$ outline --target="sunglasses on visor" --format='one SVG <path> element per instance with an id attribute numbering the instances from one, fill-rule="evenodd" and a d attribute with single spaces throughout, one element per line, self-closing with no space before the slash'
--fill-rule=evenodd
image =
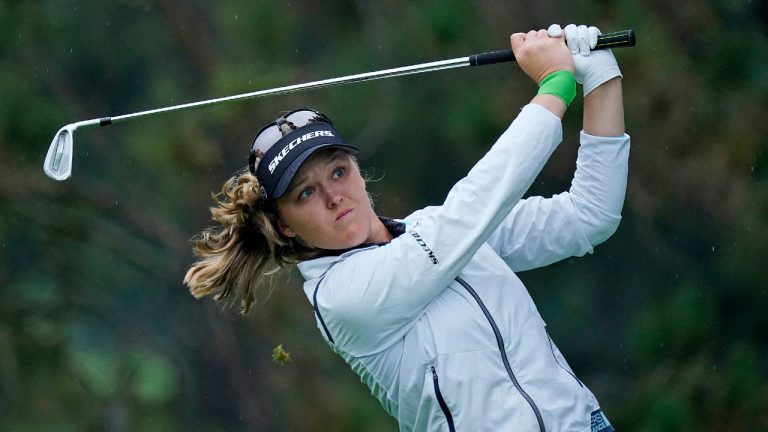
<path id="1" fill-rule="evenodd" d="M 279 117 L 273 122 L 266 124 L 257 134 L 253 141 L 252 147 L 249 156 L 249 170 L 251 174 L 256 175 L 256 160 L 260 154 L 265 154 L 270 147 L 284 136 L 280 128 L 282 124 L 286 123 L 291 125 L 293 130 L 299 128 L 311 123 L 320 122 L 332 125 L 331 120 L 322 113 L 309 109 L 303 108 L 291 111 Z"/>

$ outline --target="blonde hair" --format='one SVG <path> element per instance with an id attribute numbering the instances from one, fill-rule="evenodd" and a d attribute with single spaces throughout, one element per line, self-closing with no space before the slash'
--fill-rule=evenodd
<path id="1" fill-rule="evenodd" d="M 279 216 L 274 202 L 263 199 L 257 178 L 246 171 L 235 175 L 225 182 L 220 193 L 213 196 L 216 205 L 210 208 L 212 219 L 220 225 L 206 228 L 193 238 L 193 254 L 199 259 L 188 270 L 184 278 L 184 284 L 188 286 L 192 295 L 197 298 L 213 295 L 214 300 L 221 301 L 230 297 L 233 292 L 241 292 L 241 313 L 247 313 L 255 302 L 255 293 L 270 275 L 290 265 L 316 256 L 321 251 L 302 244 L 295 239 L 284 236 L 278 229 Z"/>

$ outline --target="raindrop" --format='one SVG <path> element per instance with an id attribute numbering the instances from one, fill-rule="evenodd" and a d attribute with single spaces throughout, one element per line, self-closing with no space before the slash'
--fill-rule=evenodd
<path id="1" fill-rule="evenodd" d="M 712 248 L 712 252 L 716 251 L 715 250 L 715 246 L 713 244 Z"/>

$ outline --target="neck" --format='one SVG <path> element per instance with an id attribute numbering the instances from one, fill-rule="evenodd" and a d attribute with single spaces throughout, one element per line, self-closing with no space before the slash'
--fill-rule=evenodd
<path id="1" fill-rule="evenodd" d="M 389 243 L 393 238 L 397 237 L 405 232 L 405 227 L 403 223 L 387 218 L 381 218 L 377 217 L 377 223 L 384 227 L 385 234 L 371 237 L 372 241 L 362 244 L 352 248 L 341 250 L 318 250 L 318 255 L 312 258 L 328 256 L 338 256 L 344 253 L 358 248 Z M 378 225 L 372 225 L 374 231 Z M 381 241 L 378 241 L 380 237 Z"/>
<path id="2" fill-rule="evenodd" d="M 390 232 L 377 215 L 372 221 L 372 233 L 370 238 L 365 243 L 386 243 L 390 242 L 394 238 Z"/>

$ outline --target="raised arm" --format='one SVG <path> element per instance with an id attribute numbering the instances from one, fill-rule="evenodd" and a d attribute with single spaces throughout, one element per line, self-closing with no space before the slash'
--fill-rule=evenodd
<path id="1" fill-rule="evenodd" d="M 605 241 L 618 227 L 625 194 L 629 148 L 629 138 L 625 133 L 620 69 L 610 51 L 590 51 L 590 40 L 596 41 L 599 31 L 595 28 L 568 26 L 565 30 L 566 39 L 573 55 L 577 82 L 584 84 L 584 117 L 576 172 L 570 190 L 551 198 L 533 197 L 520 201 L 489 240 L 489 244 L 517 271 L 543 266 L 571 256 L 580 256 L 592 251 L 593 246 Z"/>
<path id="2" fill-rule="evenodd" d="M 591 51 L 600 32 L 596 27 L 576 26 L 572 24 L 565 27 L 565 37 L 574 59 L 576 81 L 583 84 L 584 104 L 583 131 L 590 135 L 604 137 L 616 137 L 625 135 L 623 100 L 621 82 L 622 76 L 615 58 L 610 50 L 603 50 Z"/>

